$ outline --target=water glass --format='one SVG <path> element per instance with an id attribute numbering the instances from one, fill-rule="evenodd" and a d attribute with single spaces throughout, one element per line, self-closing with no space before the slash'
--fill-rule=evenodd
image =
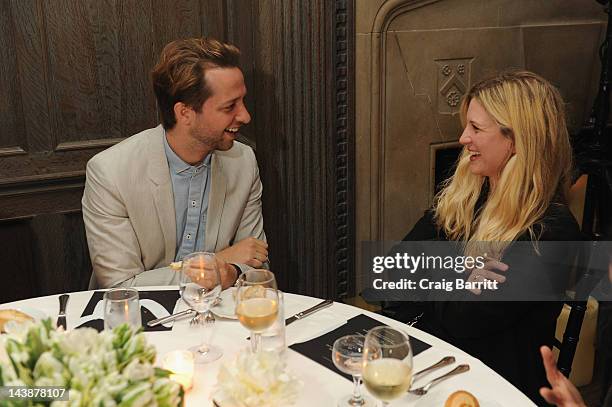
<path id="1" fill-rule="evenodd" d="M 210 363 L 220 358 L 223 353 L 219 347 L 211 344 L 210 340 L 215 320 L 210 308 L 221 292 L 221 280 L 218 262 L 214 253 L 200 252 L 195 252 L 183 258 L 179 286 L 181 297 L 186 304 L 198 313 L 192 321 L 192 326 L 197 327 L 201 325 L 205 326 L 205 337 L 201 344 L 190 349 L 194 354 L 196 363 Z"/>
<path id="2" fill-rule="evenodd" d="M 363 355 L 362 376 L 365 386 L 372 395 L 381 401 L 383 406 L 387 405 L 389 401 L 399 398 L 405 395 L 412 382 L 412 352 L 408 335 L 402 331 L 386 326 L 380 326 L 370 330 L 367 334 L 364 342 Z"/>
<path id="3" fill-rule="evenodd" d="M 104 305 L 104 330 L 111 330 L 119 325 L 126 323 L 134 328 L 138 328 L 142 326 L 138 290 L 131 288 L 114 288 L 105 292 L 103 297 Z"/>
<path id="4" fill-rule="evenodd" d="M 267 351 L 283 353 L 286 348 L 286 342 L 284 308 L 284 294 L 278 289 L 278 313 L 275 321 L 271 327 L 262 332 L 261 337 L 261 348 L 263 351 Z"/>

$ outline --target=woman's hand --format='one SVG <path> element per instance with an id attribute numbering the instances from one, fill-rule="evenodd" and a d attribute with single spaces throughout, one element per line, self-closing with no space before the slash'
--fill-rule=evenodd
<path id="1" fill-rule="evenodd" d="M 553 404 L 559 407 L 587 407 L 576 387 L 557 369 L 552 352 L 548 347 L 542 346 L 540 349 L 547 378 L 552 388 L 543 387 L 539 389 L 540 394 L 548 403 Z"/>
<path id="2" fill-rule="evenodd" d="M 506 272 L 509 268 L 507 264 L 494 260 L 489 260 L 484 263 L 483 268 L 476 268 L 472 270 L 467 280 L 469 282 L 484 282 L 487 280 L 492 280 L 502 284 L 507 278 L 498 272 Z M 481 289 L 475 288 L 469 290 L 476 295 L 481 295 Z"/>

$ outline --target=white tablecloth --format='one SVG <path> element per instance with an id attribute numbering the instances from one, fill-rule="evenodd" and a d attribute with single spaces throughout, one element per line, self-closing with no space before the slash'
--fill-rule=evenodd
<path id="1" fill-rule="evenodd" d="M 433 346 L 414 357 L 414 369 L 417 371 L 436 362 L 446 355 L 456 356 L 456 363 L 427 375 L 414 384 L 418 386 L 450 370 L 458 364 L 465 363 L 470 364 L 471 370 L 433 386 L 427 395 L 419 397 L 408 394 L 403 398 L 392 402 L 390 406 L 442 406 L 448 395 L 457 390 L 467 390 L 478 398 L 481 406 L 534 406 L 527 397 L 487 366 L 459 349 L 424 332 L 383 316 L 341 303 L 334 303 L 332 306 L 286 327 L 288 342 L 302 341 L 318 336 L 339 326 L 348 319 L 363 313 L 388 325 L 403 329 L 410 335 Z M 293 373 L 305 383 L 296 406 L 335 406 L 339 398 L 352 392 L 352 382 L 288 348 L 286 352 L 287 363 Z M 234 357 L 240 351 L 248 348 L 248 331 L 236 321 L 218 319 L 215 325 L 213 342 L 222 348 L 224 353 L 222 358 L 210 364 L 196 365 L 194 387 L 187 395 L 187 406 L 211 406 L 210 395 L 216 382 L 216 378 L 220 365 Z M 187 348 L 199 344 L 203 336 L 198 330 L 186 329 L 186 321 L 175 324 L 172 331 L 146 333 L 148 339 L 158 349 L 158 359 L 168 351 Z M 24 306 L 41 310 L 51 317 L 56 318 L 58 311 L 58 295 L 53 295 L 4 304 L 0 308 L 7 308 Z M 77 292 L 70 295 L 67 311 L 68 329 L 74 328 L 93 292 Z M 319 303 L 320 299 L 285 293 L 285 318 Z M 170 287 L 147 287 L 142 289 L 167 289 Z"/>

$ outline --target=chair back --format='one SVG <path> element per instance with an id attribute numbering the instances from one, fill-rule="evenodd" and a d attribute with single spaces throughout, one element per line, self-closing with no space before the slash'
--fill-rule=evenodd
<path id="1" fill-rule="evenodd" d="M 555 344 L 559 349 L 559 356 L 557 362 L 557 368 L 568 378 L 571 371 L 574 358 L 580 337 L 580 334 L 587 306 L 587 302 L 590 294 L 601 279 L 603 268 L 607 269 L 607 262 L 605 254 L 601 246 L 601 242 L 594 241 L 592 242 L 586 242 L 580 252 L 577 267 L 577 281 L 575 295 L 574 299 L 566 302 L 570 307 L 570 312 L 561 343 Z"/>

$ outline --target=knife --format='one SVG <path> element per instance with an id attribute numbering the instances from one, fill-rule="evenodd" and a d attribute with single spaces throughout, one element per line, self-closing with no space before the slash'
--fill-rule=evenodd
<path id="1" fill-rule="evenodd" d="M 67 294 L 63 294 L 59 296 L 59 298 L 60 308 L 58 316 L 56 325 L 58 328 L 61 327 L 65 330 L 67 329 L 66 313 L 66 309 L 69 297 L 69 295 Z"/>
<path id="2" fill-rule="evenodd" d="M 162 324 L 166 324 L 164 323 L 170 322 L 178 318 L 192 313 L 195 312 L 193 309 L 188 309 L 183 311 L 182 311 L 165 317 L 152 320 L 147 323 L 148 327 L 153 327 Z"/>
<path id="3" fill-rule="evenodd" d="M 318 311 L 328 307 L 332 305 L 334 301 L 332 300 L 325 300 L 318 304 L 301 312 L 290 317 L 285 320 L 285 325 L 288 325 L 296 321 L 306 317 Z"/>

